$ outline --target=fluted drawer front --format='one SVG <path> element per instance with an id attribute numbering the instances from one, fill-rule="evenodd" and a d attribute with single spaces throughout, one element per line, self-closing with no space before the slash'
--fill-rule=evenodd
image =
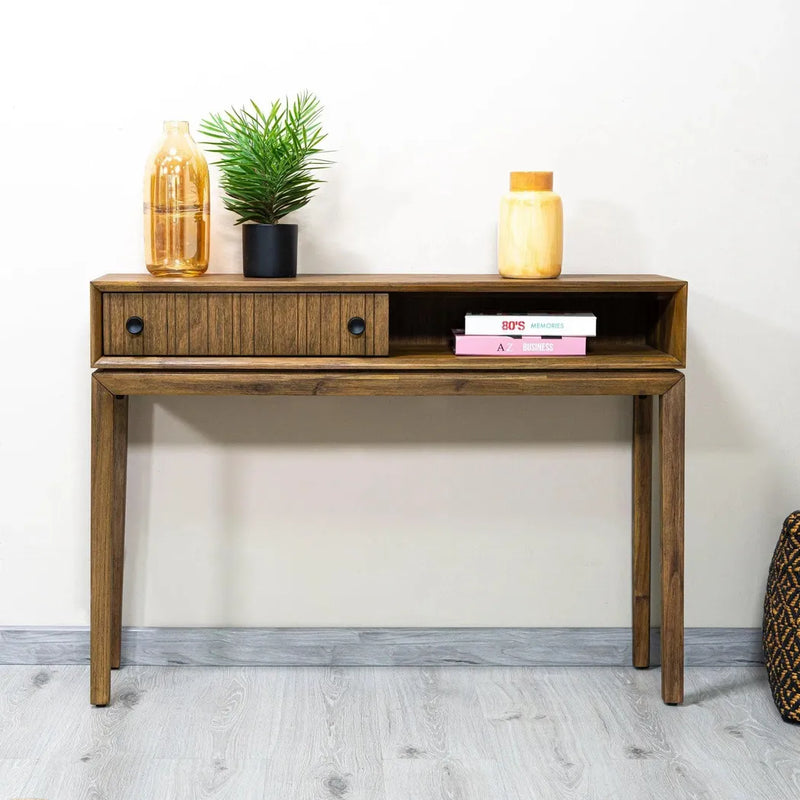
<path id="1" fill-rule="evenodd" d="M 103 350 L 105 355 L 120 356 L 276 356 L 324 356 L 328 355 L 365 356 L 388 354 L 388 295 L 384 293 L 311 293 L 167 292 L 117 293 L 103 293 Z"/>

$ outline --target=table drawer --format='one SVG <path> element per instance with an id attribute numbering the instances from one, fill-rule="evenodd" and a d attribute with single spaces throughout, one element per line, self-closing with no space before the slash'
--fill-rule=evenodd
<path id="1" fill-rule="evenodd" d="M 102 299 L 103 329 L 103 353 L 110 356 L 365 356 L 388 355 L 388 293 L 302 293 L 266 292 L 252 293 L 230 292 L 105 292 Z"/>

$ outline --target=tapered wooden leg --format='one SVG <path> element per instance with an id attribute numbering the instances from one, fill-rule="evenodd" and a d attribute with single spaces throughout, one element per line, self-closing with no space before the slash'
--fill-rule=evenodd
<path id="1" fill-rule="evenodd" d="M 111 669 L 119 669 L 121 654 L 122 608 L 124 549 L 126 502 L 128 396 L 114 396 L 114 453 L 113 476 L 114 484 L 112 502 L 113 506 L 112 555 L 112 612 L 111 635 Z"/>
<path id="2" fill-rule="evenodd" d="M 684 692 L 684 475 L 685 427 L 685 378 L 681 379 L 660 398 L 661 519 L 661 570 L 662 604 L 661 641 L 662 657 L 662 696 L 665 703 L 676 704 L 683 702 Z"/>
<path id="3" fill-rule="evenodd" d="M 91 577 L 90 700 L 93 705 L 106 705 L 110 699 L 110 673 L 114 643 L 115 605 L 115 559 L 122 562 L 121 544 L 122 526 L 117 523 L 124 513 L 124 503 L 114 496 L 122 480 L 118 463 L 124 451 L 127 404 L 106 390 L 94 376 L 92 382 L 91 489 Z"/>
<path id="4" fill-rule="evenodd" d="M 652 427 L 653 396 L 642 395 L 633 397 L 632 474 L 632 646 L 633 666 L 639 668 L 649 668 L 650 640 L 651 548 Z"/>

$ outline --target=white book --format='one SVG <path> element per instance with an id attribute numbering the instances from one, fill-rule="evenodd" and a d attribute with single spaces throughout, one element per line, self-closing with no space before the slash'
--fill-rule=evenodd
<path id="1" fill-rule="evenodd" d="M 511 315 L 507 314 L 469 314 L 465 316 L 464 334 L 469 335 L 530 335 L 547 336 L 590 337 L 596 335 L 596 315 L 589 313 L 544 313 Z"/>

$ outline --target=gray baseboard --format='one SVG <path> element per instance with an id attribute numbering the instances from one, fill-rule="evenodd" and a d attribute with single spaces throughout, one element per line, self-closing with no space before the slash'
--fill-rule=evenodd
<path id="1" fill-rule="evenodd" d="M 423 665 L 572 666 L 618 666 L 631 664 L 631 636 L 629 628 L 125 628 L 123 633 L 122 664 L 153 665 L 243 666 L 336 665 L 369 666 Z M 89 633 L 86 627 L 0 627 L 0 664 L 87 664 L 89 659 Z M 685 634 L 686 666 L 717 666 L 754 665 L 764 663 L 759 628 L 688 628 Z M 651 664 L 659 664 L 659 631 L 652 630 Z"/>

